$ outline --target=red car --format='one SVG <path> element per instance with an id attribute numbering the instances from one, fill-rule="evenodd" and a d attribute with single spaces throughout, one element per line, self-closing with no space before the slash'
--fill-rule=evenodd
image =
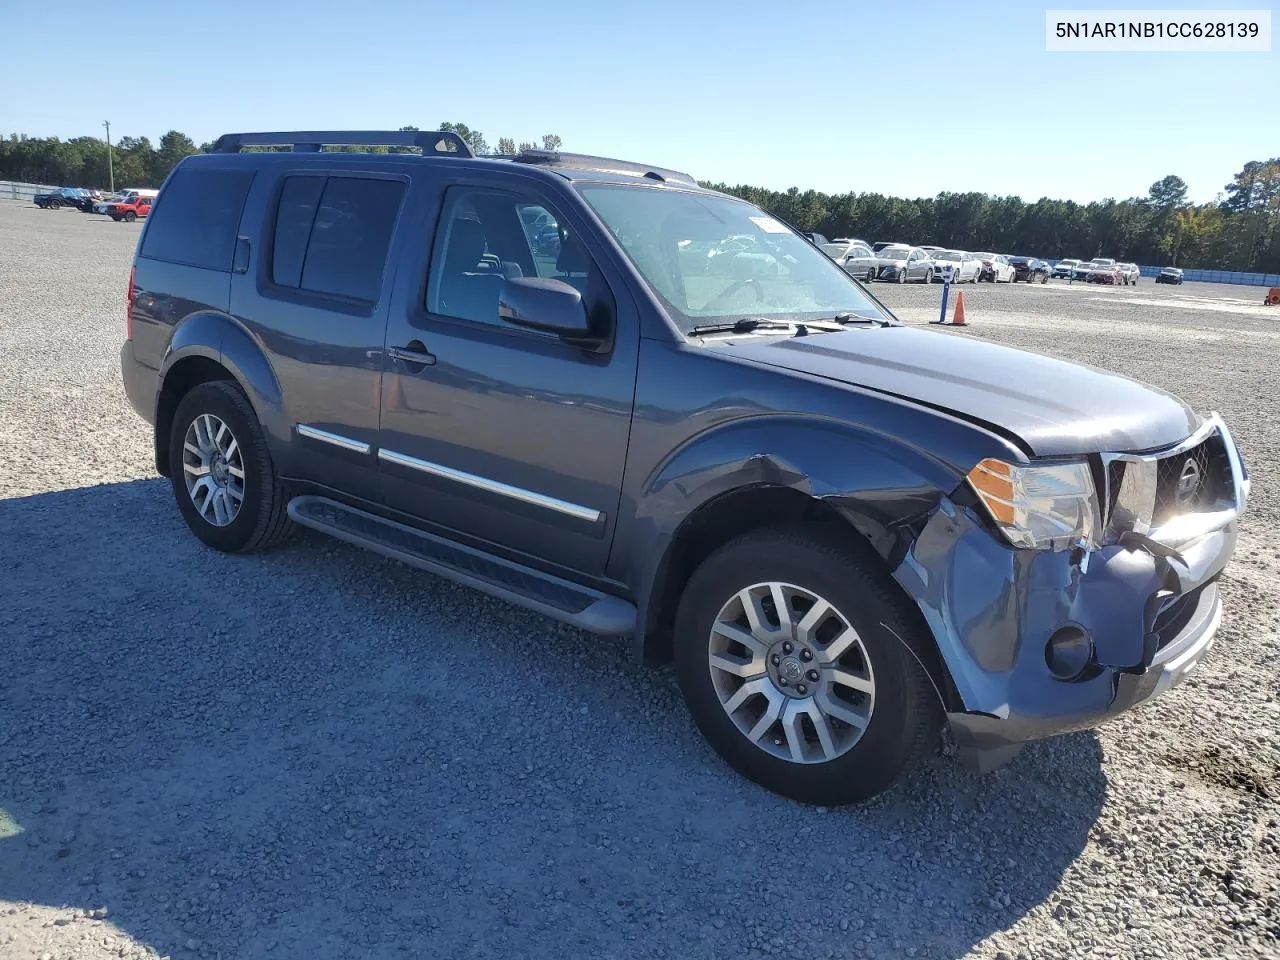
<path id="1" fill-rule="evenodd" d="M 1089 271 L 1084 278 L 1086 282 L 1093 283 L 1115 285 L 1122 285 L 1127 283 L 1124 273 L 1119 268 L 1094 266 Z"/>
<path id="2" fill-rule="evenodd" d="M 122 220 L 132 222 L 139 218 L 145 218 L 150 211 L 154 198 L 147 196 L 140 196 L 133 199 L 113 202 L 106 206 L 105 213 L 118 222 Z"/>

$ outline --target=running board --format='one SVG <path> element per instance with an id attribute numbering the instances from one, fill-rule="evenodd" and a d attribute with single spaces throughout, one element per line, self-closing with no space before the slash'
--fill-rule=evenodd
<path id="1" fill-rule="evenodd" d="M 288 507 L 289 516 L 297 523 L 478 590 L 596 634 L 625 635 L 634 632 L 638 610 L 629 602 L 414 528 L 323 497 L 309 495 L 293 498 Z"/>

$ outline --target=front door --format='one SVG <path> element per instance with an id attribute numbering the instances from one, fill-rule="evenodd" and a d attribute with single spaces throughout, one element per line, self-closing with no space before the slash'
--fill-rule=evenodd
<path id="1" fill-rule="evenodd" d="M 592 574 L 603 571 L 616 520 L 632 411 L 638 348 L 637 314 L 606 247 L 582 228 L 587 221 L 572 195 L 549 196 L 540 179 L 513 189 L 511 175 L 493 182 L 476 173 L 442 191 L 431 252 L 398 272 L 387 336 L 388 367 L 384 383 L 378 458 L 387 505 L 414 517 L 548 564 Z M 554 335 L 511 326 L 498 317 L 498 298 L 506 277 L 557 278 L 578 288 L 602 343 L 593 349 L 567 342 Z"/>

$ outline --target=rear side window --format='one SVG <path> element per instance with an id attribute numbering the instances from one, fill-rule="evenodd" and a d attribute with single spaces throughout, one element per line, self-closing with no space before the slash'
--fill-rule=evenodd
<path id="1" fill-rule="evenodd" d="M 279 286 L 369 302 L 377 302 L 392 235 L 405 188 L 402 181 L 345 177 L 297 176 L 285 177 L 277 210 L 271 265 L 272 282 Z"/>
<path id="2" fill-rule="evenodd" d="M 230 272 L 238 228 L 245 200 L 253 177 L 253 171 L 184 169 L 175 173 L 165 187 L 162 200 L 156 203 L 140 251 L 142 257 Z"/>

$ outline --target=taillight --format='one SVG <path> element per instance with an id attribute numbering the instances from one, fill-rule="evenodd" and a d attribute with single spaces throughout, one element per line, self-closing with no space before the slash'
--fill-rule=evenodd
<path id="1" fill-rule="evenodd" d="M 126 309 L 126 340 L 132 340 L 133 327 L 132 320 L 132 314 L 134 294 L 135 288 L 134 283 L 136 271 L 136 267 L 131 267 L 128 287 Z"/>

